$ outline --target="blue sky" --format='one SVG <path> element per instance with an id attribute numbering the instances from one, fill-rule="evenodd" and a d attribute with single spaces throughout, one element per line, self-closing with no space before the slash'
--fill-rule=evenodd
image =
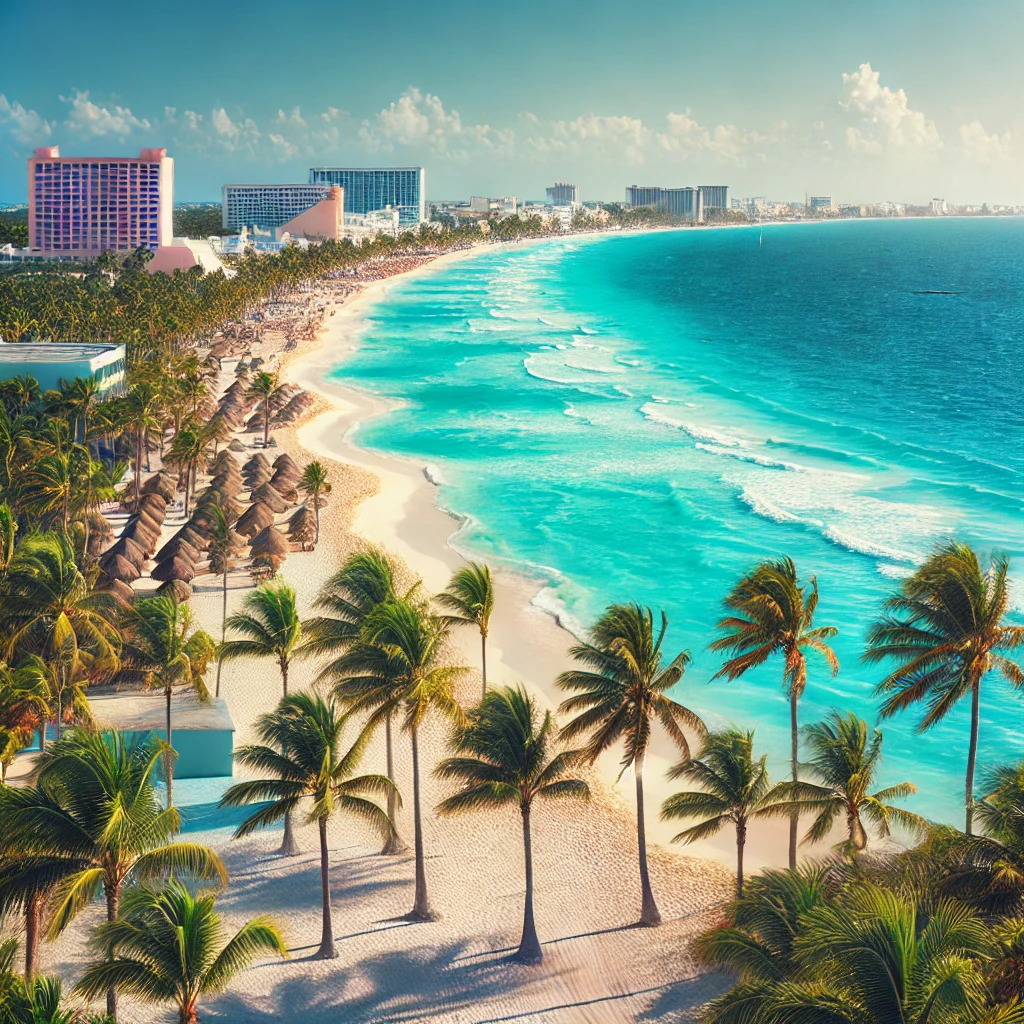
<path id="1" fill-rule="evenodd" d="M 185 0 L 164 6 L 105 1 L 98 8 L 62 0 L 0 0 L 0 36 L 6 43 L 0 74 L 0 201 L 25 201 L 25 158 L 36 145 L 59 144 L 65 154 L 129 153 L 144 145 L 165 145 L 175 158 L 177 200 L 217 199 L 225 181 L 304 181 L 310 164 L 424 164 L 431 199 L 479 194 L 539 197 L 554 179 L 578 181 L 586 198 L 620 199 L 627 184 L 728 183 L 735 194 L 797 199 L 807 191 L 849 202 L 880 200 L 1024 203 L 1024 62 L 1020 58 L 1024 5 L 1020 0 L 981 0 L 967 7 L 944 0 L 862 0 L 856 4 L 730 0 L 721 3 L 523 0 L 514 5 L 448 0 L 296 5 L 255 0 Z"/>

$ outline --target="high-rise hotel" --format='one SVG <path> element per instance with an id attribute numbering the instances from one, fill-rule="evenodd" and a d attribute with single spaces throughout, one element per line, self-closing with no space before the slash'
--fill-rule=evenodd
<path id="1" fill-rule="evenodd" d="M 389 208 L 398 209 L 400 223 L 403 227 L 416 225 L 426 221 L 425 170 L 421 167 L 367 168 L 313 167 L 309 173 L 309 184 L 336 185 L 344 189 L 344 208 L 346 213 L 365 215 Z"/>
<path id="2" fill-rule="evenodd" d="M 162 147 L 142 149 L 137 157 L 61 157 L 58 146 L 38 148 L 28 161 L 29 249 L 37 254 L 73 258 L 92 258 L 107 250 L 133 250 L 142 246 L 155 251 L 159 246 L 172 244 L 173 161 Z"/>
<path id="3" fill-rule="evenodd" d="M 697 186 L 677 188 L 665 188 L 657 186 L 632 186 L 626 188 L 626 204 L 631 207 L 654 207 L 671 215 L 702 223 L 706 211 L 712 209 L 728 209 L 728 186 L 721 185 L 711 186 Z"/>

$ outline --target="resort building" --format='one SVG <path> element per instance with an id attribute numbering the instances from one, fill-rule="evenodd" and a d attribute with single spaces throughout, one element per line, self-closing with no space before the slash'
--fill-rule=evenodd
<path id="1" fill-rule="evenodd" d="M 368 214 L 391 207 L 398 210 L 400 222 L 403 228 L 417 225 L 427 220 L 425 194 L 425 170 L 421 167 L 361 168 L 316 167 L 310 169 L 310 185 L 338 185 L 344 190 L 344 206 L 346 214 Z"/>
<path id="2" fill-rule="evenodd" d="M 626 204 L 631 207 L 639 207 L 650 206 L 684 219 L 702 223 L 705 211 L 711 209 L 729 209 L 728 186 L 720 185 L 712 185 L 671 188 L 632 185 L 626 189 Z"/>
<path id="3" fill-rule="evenodd" d="M 553 206 L 569 206 L 578 207 L 580 203 L 580 191 L 577 185 L 567 183 L 557 182 L 552 186 L 546 189 L 547 203 Z"/>
<path id="4" fill-rule="evenodd" d="M 62 381 L 70 382 L 78 378 L 93 378 L 100 385 L 100 398 L 112 397 L 123 393 L 125 378 L 125 346 L 117 344 L 43 343 L 0 343 L 0 380 L 29 375 L 36 379 L 43 391 L 57 389 Z"/>
<path id="5" fill-rule="evenodd" d="M 932 198 L 931 203 L 931 212 L 936 215 L 945 215 L 948 209 L 946 200 L 943 198 Z"/>
<path id="6" fill-rule="evenodd" d="M 330 199 L 332 194 L 330 184 L 230 184 L 222 186 L 222 226 L 239 231 L 243 227 L 265 231 L 274 231 L 303 214 L 322 201 Z"/>
<path id="7" fill-rule="evenodd" d="M 73 259 L 90 259 L 107 250 L 133 250 L 142 246 L 155 251 L 160 245 L 169 244 L 172 236 L 173 182 L 173 161 L 162 148 L 141 149 L 138 157 L 61 157 L 58 146 L 38 148 L 28 161 L 29 247 L 30 254 Z"/>
<path id="8" fill-rule="evenodd" d="M 834 209 L 834 201 L 832 196 L 812 196 L 809 200 L 809 206 L 811 210 L 828 210 L 830 211 Z"/>

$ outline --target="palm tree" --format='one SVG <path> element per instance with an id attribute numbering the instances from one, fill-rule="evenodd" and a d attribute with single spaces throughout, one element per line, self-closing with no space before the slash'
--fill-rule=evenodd
<path id="1" fill-rule="evenodd" d="M 223 648 L 226 639 L 227 617 L 227 591 L 228 573 L 232 565 L 232 555 L 234 548 L 232 533 L 225 511 L 218 505 L 210 503 L 207 507 L 207 535 L 209 542 L 210 567 L 212 572 L 220 573 L 222 578 L 222 635 L 219 651 Z M 218 652 L 217 671 L 214 695 L 219 698 L 221 674 L 223 659 Z"/>
<path id="2" fill-rule="evenodd" d="M 0 662 L 0 784 L 6 784 L 7 771 L 17 753 L 31 742 L 33 732 L 37 724 L 44 725 L 49 712 L 50 691 L 45 671 L 40 671 L 35 659 L 26 659 L 25 663 L 13 669 Z"/>
<path id="3" fill-rule="evenodd" d="M 867 724 L 853 713 L 833 712 L 825 721 L 805 727 L 804 732 L 812 757 L 801 767 L 819 780 L 820 785 L 807 782 L 783 783 L 778 786 L 779 797 L 799 810 L 815 813 L 816 818 L 802 841 L 816 843 L 826 839 L 840 815 L 845 815 L 847 838 L 838 847 L 845 856 L 851 857 L 867 848 L 868 836 L 862 819 L 867 818 L 882 837 L 888 837 L 893 823 L 911 832 L 921 834 L 927 829 L 927 822 L 918 815 L 891 805 L 889 801 L 913 795 L 918 789 L 913 783 L 905 782 L 870 793 L 881 757 L 882 732 L 874 729 L 869 742 Z"/>
<path id="4" fill-rule="evenodd" d="M 250 382 L 248 392 L 249 396 L 259 399 L 262 403 L 264 418 L 263 445 L 265 449 L 269 438 L 270 408 L 270 401 L 279 389 L 279 385 L 276 375 L 264 371 L 256 374 Z"/>
<path id="5" fill-rule="evenodd" d="M 297 486 L 306 492 L 312 502 L 315 514 L 315 543 L 319 542 L 320 516 L 320 509 L 322 502 L 322 496 L 330 493 L 331 487 L 326 469 L 318 459 L 307 464 Z"/>
<path id="6" fill-rule="evenodd" d="M 437 596 L 438 603 L 453 613 L 447 619 L 453 625 L 466 623 L 475 625 L 479 630 L 481 638 L 482 678 L 483 694 L 486 695 L 487 686 L 486 671 L 486 645 L 489 628 L 489 621 L 494 607 L 494 592 L 489 568 L 481 563 L 471 562 L 453 574 L 446 590 Z"/>
<path id="7" fill-rule="evenodd" d="M 112 621 L 116 604 L 106 595 L 94 593 L 75 563 L 70 541 L 63 534 L 45 533 L 27 536 L 18 546 L 7 575 L 3 604 L 8 623 L 5 657 L 38 655 L 56 672 L 57 732 L 59 739 L 64 715 L 63 695 L 72 689 L 73 682 L 87 673 L 96 680 L 113 673 L 119 665 L 120 636 Z"/>
<path id="8" fill-rule="evenodd" d="M 151 779 L 162 754 L 161 745 L 112 733 L 98 733 L 79 730 L 52 745 L 37 761 L 35 788 L 0 787 L 0 817 L 4 822 L 4 842 L 17 847 L 25 858 L 34 858 L 41 873 L 45 869 L 62 876 L 51 900 L 49 936 L 54 937 L 102 893 L 106 900 L 108 922 L 117 918 L 122 887 L 127 883 L 161 876 L 168 872 L 185 873 L 226 883 L 227 875 L 216 853 L 196 843 L 168 842 L 181 828 L 177 810 L 160 810 Z M 107 992 L 107 1013 L 116 1019 L 117 1001 L 114 987 Z"/>
<path id="9" fill-rule="evenodd" d="M 318 674 L 317 681 L 338 681 L 345 678 L 348 671 L 345 653 L 357 642 L 366 617 L 375 607 L 396 597 L 396 570 L 387 553 L 382 548 L 373 547 L 351 554 L 339 571 L 327 580 L 320 592 L 314 607 L 328 614 L 307 620 L 303 627 L 304 638 L 300 653 L 304 656 L 330 655 L 332 659 Z M 392 727 L 393 712 L 384 716 L 386 768 L 388 778 L 395 782 Z M 396 830 L 385 844 L 382 854 L 391 855 L 403 852 L 405 848 Z M 395 824 L 397 811 L 395 789 L 388 796 L 388 816 Z M 335 690 L 336 695 L 345 700 L 351 695 Z M 413 587 L 406 596 L 411 596 L 417 587 Z"/>
<path id="10" fill-rule="evenodd" d="M 227 626 L 245 638 L 222 642 L 218 650 L 220 662 L 249 658 L 276 660 L 281 673 L 283 696 L 288 697 L 288 677 L 290 661 L 300 642 L 302 630 L 296 603 L 296 590 L 282 581 L 263 585 L 246 597 L 243 612 L 231 616 L 227 621 Z M 280 853 L 285 856 L 295 856 L 299 851 L 294 835 L 292 818 L 290 814 L 285 817 L 283 842 Z"/>
<path id="11" fill-rule="evenodd" d="M 261 953 L 274 953 L 287 958 L 287 949 L 273 921 L 264 915 L 249 920 L 225 944 L 223 923 L 214 908 L 214 895 L 193 896 L 183 884 L 173 878 L 159 889 L 145 884 L 126 894 L 119 919 L 98 927 L 91 944 L 96 951 L 114 950 L 114 959 L 103 959 L 89 965 L 76 988 L 88 997 L 94 997 L 112 985 L 148 1003 L 172 1003 L 177 1005 L 179 1024 L 197 1024 L 199 997 L 224 990 L 231 978 L 249 966 Z"/>
<path id="12" fill-rule="evenodd" d="M 454 697 L 453 684 L 466 670 L 462 667 L 443 664 L 442 659 L 450 628 L 421 604 L 406 596 L 385 601 L 366 614 L 361 631 L 361 639 L 340 659 L 339 676 L 333 692 L 355 712 L 371 710 L 366 729 L 371 730 L 400 710 L 404 716 L 403 728 L 410 734 L 412 755 L 415 869 L 415 895 L 410 920 L 428 921 L 437 919 L 428 899 L 421 811 L 420 784 L 419 729 L 425 716 L 432 711 L 440 714 L 456 725 L 462 726 L 465 716 Z"/>
<path id="13" fill-rule="evenodd" d="M 685 779 L 698 785 L 701 789 L 676 793 L 663 802 L 661 814 L 663 820 L 702 818 L 700 822 L 677 834 L 672 841 L 688 844 L 711 837 L 731 823 L 735 828 L 737 852 L 737 894 L 742 897 L 744 876 L 744 854 L 748 825 L 751 819 L 775 816 L 788 811 L 788 804 L 781 804 L 769 776 L 766 764 L 767 754 L 756 760 L 753 753 L 753 732 L 729 731 L 708 735 L 700 758 L 685 759 L 670 770 L 668 777 Z"/>
<path id="14" fill-rule="evenodd" d="M 172 698 L 174 685 L 182 685 L 193 691 L 203 703 L 210 699 L 205 682 L 205 671 L 216 650 L 214 642 L 205 631 L 193 628 L 193 615 L 186 605 L 178 603 L 172 595 L 166 594 L 137 600 L 127 614 L 124 644 L 124 661 L 127 666 L 143 674 L 149 687 L 162 689 L 165 703 L 167 807 L 173 807 L 173 769 Z"/>
<path id="15" fill-rule="evenodd" d="M 571 646 L 569 654 L 584 667 L 563 672 L 556 681 L 560 687 L 575 693 L 560 704 L 559 713 L 579 713 L 560 732 L 566 738 L 587 737 L 583 752 L 591 762 L 622 739 L 623 745 L 622 771 L 632 766 L 635 778 L 639 864 L 642 897 L 641 926 L 658 926 L 661 921 L 648 874 L 643 789 L 643 768 L 655 718 L 687 759 L 690 755 L 689 744 L 683 726 L 702 738 L 707 731 L 699 715 L 665 695 L 668 690 L 680 681 L 691 658 L 688 651 L 679 652 L 666 667 L 663 663 L 663 645 L 668 626 L 667 616 L 662 611 L 660 632 L 655 637 L 651 610 L 635 604 L 610 606 L 592 629 L 589 642 Z"/>
<path id="16" fill-rule="evenodd" d="M 976 553 L 967 545 L 952 540 L 939 546 L 917 571 L 903 581 L 899 592 L 884 603 L 882 617 L 870 628 L 865 660 L 873 664 L 892 658 L 899 666 L 877 686 L 877 692 L 885 696 L 879 713 L 883 719 L 924 700 L 928 707 L 917 728 L 923 732 L 942 720 L 963 697 L 971 697 L 971 720 L 965 785 L 966 833 L 971 835 L 975 802 L 974 781 L 978 743 L 981 682 L 990 671 L 997 670 L 1015 687 L 1024 687 L 1024 674 L 1018 664 L 998 653 L 1024 645 L 1024 627 L 1003 625 L 1008 603 L 1008 557 L 994 554 L 987 569 L 983 569 Z"/>
<path id="17" fill-rule="evenodd" d="M 505 687 L 490 692 L 470 715 L 469 725 L 458 733 L 456 741 L 457 755 L 441 762 L 434 772 L 438 777 L 462 782 L 461 791 L 438 804 L 438 813 L 448 815 L 473 810 L 486 810 L 517 804 L 521 815 L 525 858 L 526 887 L 522 936 L 515 959 L 526 964 L 542 961 L 542 951 L 535 927 L 533 905 L 534 886 L 531 832 L 531 813 L 534 799 L 573 798 L 589 801 L 590 791 L 586 782 L 577 778 L 566 777 L 573 767 L 573 758 L 564 752 L 555 754 L 552 750 L 555 726 L 550 711 L 540 717 L 534 702 L 522 688 Z"/>
<path id="18" fill-rule="evenodd" d="M 365 795 L 387 794 L 394 788 L 390 780 L 380 775 L 355 776 L 368 736 L 362 732 L 347 751 L 341 754 L 341 740 L 349 719 L 333 702 L 304 692 L 284 697 L 274 712 L 260 717 L 255 725 L 262 744 L 243 747 L 235 755 L 241 764 L 265 777 L 232 785 L 221 800 L 221 806 L 234 807 L 269 801 L 241 824 L 235 833 L 236 839 L 288 817 L 306 797 L 312 800 L 308 820 L 318 824 L 321 856 L 322 936 L 316 958 L 336 958 L 331 917 L 327 822 L 337 810 L 361 818 L 384 836 L 393 828 L 386 812 Z"/>
<path id="19" fill-rule="evenodd" d="M 7 1024 L 87 1024 L 95 1019 L 81 1011 L 69 1009 L 61 1005 L 63 996 L 61 979 L 57 976 L 35 976 L 29 973 L 22 977 L 15 975 L 13 966 L 17 951 L 17 940 L 9 939 L 0 942 L 0 1015 Z"/>
<path id="20" fill-rule="evenodd" d="M 799 731 L 798 704 L 806 686 L 807 674 L 806 651 L 815 651 L 824 658 L 835 676 L 839 669 L 838 659 L 826 641 L 838 634 L 835 627 L 812 627 L 818 600 L 818 586 L 814 576 L 806 587 L 799 584 L 795 564 L 789 557 L 761 562 L 740 581 L 723 602 L 729 614 L 717 624 L 723 635 L 709 645 L 711 650 L 735 653 L 712 678 L 725 677 L 732 682 L 776 654 L 783 655 L 784 669 L 783 679 L 790 705 L 792 782 L 798 782 Z M 795 811 L 790 818 L 789 863 L 792 869 L 796 864 L 799 815 Z"/>
<path id="21" fill-rule="evenodd" d="M 165 459 L 168 464 L 177 466 L 184 477 L 184 514 L 187 519 L 190 513 L 190 497 L 194 490 L 196 476 L 200 465 L 204 462 L 208 445 L 208 440 L 201 429 L 185 426 L 175 434 Z"/>

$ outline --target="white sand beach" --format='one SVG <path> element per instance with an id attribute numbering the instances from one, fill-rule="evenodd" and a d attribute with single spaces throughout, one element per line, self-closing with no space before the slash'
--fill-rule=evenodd
<path id="1" fill-rule="evenodd" d="M 640 903 L 631 773 L 614 785 L 619 768 L 613 756 L 593 772 L 591 804 L 542 806 L 534 815 L 537 927 L 546 954 L 542 966 L 524 967 L 505 961 L 518 942 L 522 922 L 523 860 L 518 815 L 513 811 L 440 819 L 430 812 L 446 788 L 427 774 L 423 790 L 429 895 L 442 919 L 426 925 L 403 921 L 413 902 L 413 856 L 380 856 L 379 842 L 360 825 L 342 817 L 330 823 L 332 900 L 339 960 L 311 962 L 320 934 L 319 862 L 315 826 L 299 828 L 301 855 L 279 858 L 280 830 L 234 842 L 225 828 L 190 833 L 188 838 L 210 844 L 221 854 L 232 878 L 219 903 L 232 926 L 257 913 L 270 913 L 282 928 L 293 958 L 285 962 L 262 962 L 236 979 L 227 993 L 206 1001 L 204 1019 L 238 1022 L 297 1021 L 563 1022 L 678 1021 L 728 985 L 724 976 L 702 974 L 687 953 L 691 939 L 715 921 L 732 891 L 734 848 L 730 834 L 699 851 L 668 848 L 672 831 L 657 822 L 659 804 L 670 789 L 662 779 L 672 751 L 659 742 L 646 766 L 651 881 L 665 922 L 659 929 L 635 929 Z M 317 457 L 327 465 L 332 485 L 316 552 L 290 554 L 280 573 L 297 591 L 301 614 L 310 614 L 318 589 L 349 551 L 366 542 L 382 544 L 432 591 L 441 590 L 461 557 L 446 543 L 459 524 L 435 506 L 436 490 L 420 466 L 358 450 L 345 439 L 352 424 L 385 408 L 382 402 L 325 379 L 349 348 L 366 303 L 386 299 L 390 280 L 374 281 L 342 306 L 332 305 L 316 340 L 279 356 L 284 364 L 282 376 L 321 396 L 318 412 L 302 425 L 274 431 L 279 447 L 301 463 Z M 544 707 L 555 707 L 561 696 L 553 684 L 574 638 L 531 603 L 531 581 L 504 572 L 497 577 L 497 597 L 489 644 L 489 680 L 494 684 L 524 682 Z M 224 666 L 221 691 L 236 725 L 235 746 L 254 740 L 254 719 L 277 704 L 282 687 L 272 664 L 230 663 Z M 87 931 L 103 913 L 98 905 L 41 953 L 43 967 L 74 979 L 84 962 Z M 200 577 L 191 604 L 203 627 L 220 637 L 221 596 L 219 579 Z M 478 634 L 467 629 L 456 636 L 468 672 L 459 692 L 467 705 L 479 698 Z M 396 743 L 398 785 L 407 799 L 397 821 L 401 835 L 411 841 L 409 740 L 399 733 Z M 785 857 L 783 830 L 774 825 L 750 842 L 750 868 Z M 427 768 L 446 754 L 447 727 L 433 721 L 420 741 Z M 124 999 L 122 1020 L 141 1022 L 172 1018 Z M 290 674 L 292 688 L 311 685 L 317 665 L 298 661 Z M 240 608 L 252 585 L 239 579 L 228 592 L 228 614 Z M 426 275 L 455 260 L 473 257 L 471 249 L 441 257 L 413 272 Z M 384 771 L 383 738 L 369 748 L 364 770 Z"/>

